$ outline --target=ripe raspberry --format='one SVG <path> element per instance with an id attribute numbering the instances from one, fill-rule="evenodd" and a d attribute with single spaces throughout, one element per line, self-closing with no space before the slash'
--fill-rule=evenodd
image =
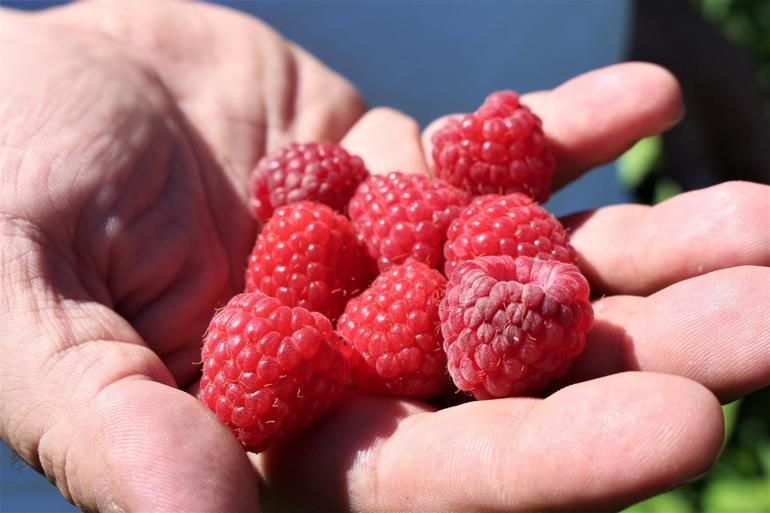
<path id="1" fill-rule="evenodd" d="M 544 136 L 541 121 L 529 108 L 519 103 L 519 96 L 513 91 L 501 91 L 490 95 L 477 111 L 460 119 L 452 119 L 432 137 L 433 157 L 436 176 L 475 195 L 492 193 L 503 194 L 514 192 L 522 192 L 541 202 L 549 198 L 555 163 L 550 147 Z"/>
<path id="2" fill-rule="evenodd" d="M 371 176 L 359 186 L 349 205 L 349 213 L 355 227 L 381 271 L 394 264 L 403 263 L 409 256 L 434 268 L 439 265 L 447 228 L 449 224 L 462 210 L 469 200 L 465 193 L 429 176 L 393 172 L 385 176 Z"/>
<path id="3" fill-rule="evenodd" d="M 278 440 L 284 439 L 315 422 L 341 395 L 349 379 L 349 363 L 342 351 L 342 342 L 333 330 L 330 321 L 322 315 L 299 307 L 289 308 L 276 299 L 256 292 L 237 295 L 221 310 L 214 315 L 208 330 L 202 351 L 203 373 L 201 380 L 201 399 L 233 432 L 247 450 L 259 452 Z"/>
<path id="4" fill-rule="evenodd" d="M 353 348 L 352 373 L 354 384 L 365 390 L 399 396 L 429 398 L 441 392 L 449 383 L 446 371 L 446 361 L 439 329 L 438 306 L 446 284 L 445 278 L 438 272 L 419 262 L 410 259 L 405 264 L 393 267 L 376 278 L 368 290 L 349 302 L 338 324 L 338 331 Z"/>
<path id="5" fill-rule="evenodd" d="M 270 296 L 276 297 L 286 306 L 299 306 L 321 313 L 334 320 L 343 310 L 349 298 L 366 288 L 371 278 L 370 270 L 373 266 L 369 261 L 365 248 L 359 241 L 349 220 L 325 205 L 309 202 L 301 202 L 278 208 L 260 233 L 249 259 L 246 274 L 246 292 L 258 290 Z"/>
<path id="6" fill-rule="evenodd" d="M 325 204 L 338 211 L 342 212 L 358 185 L 369 175 L 363 161 L 359 157 L 351 155 L 339 145 L 311 143 L 305 144 L 292 143 L 263 158 L 258 164 L 252 175 L 252 194 L 250 208 L 257 219 L 265 221 L 272 215 L 274 209 L 280 206 L 306 200 L 310 200 Z"/>
<path id="7" fill-rule="evenodd" d="M 460 390 L 471 392 L 478 399 L 520 395 L 543 387 L 550 379 L 562 376 L 568 369 L 572 361 L 584 348 L 586 333 L 593 323 L 593 312 L 589 301 L 589 285 L 576 266 L 552 260 L 538 260 L 523 256 L 515 259 L 507 255 L 482 257 L 459 264 L 449 283 L 439 309 L 450 375 Z"/>
<path id="8" fill-rule="evenodd" d="M 528 197 L 518 192 L 506 196 L 490 195 L 475 198 L 467 208 L 451 224 L 447 232 L 447 240 L 444 247 L 445 262 L 444 267 L 446 276 L 451 277 L 455 267 L 461 262 L 480 256 L 500 255 L 536 257 L 542 259 L 552 259 L 567 263 L 574 263 L 576 256 L 575 250 L 568 242 L 566 231 L 558 220 Z"/>

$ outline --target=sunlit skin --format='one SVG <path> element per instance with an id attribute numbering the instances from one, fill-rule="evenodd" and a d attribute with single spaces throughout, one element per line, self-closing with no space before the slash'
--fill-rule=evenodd
<path id="1" fill-rule="evenodd" d="M 519 511 L 616 509 L 699 475 L 716 459 L 723 433 L 720 403 L 770 384 L 767 304 L 770 296 L 770 246 L 767 235 L 769 187 L 747 183 L 730 183 L 682 195 L 656 207 L 618 206 L 567 219 L 581 263 L 600 299 L 594 303 L 596 326 L 570 376 L 547 399 L 523 398 L 468 403 L 439 411 L 425 403 L 353 394 L 303 435 L 260 456 L 246 453 L 215 416 L 194 398 L 202 333 L 215 307 L 242 288 L 244 264 L 256 231 L 247 209 L 248 173 L 262 154 L 289 141 L 339 140 L 377 173 L 395 169 L 428 173 L 432 124 L 423 135 L 408 116 L 381 108 L 365 113 L 358 93 L 344 80 L 256 20 L 219 7 L 171 2 L 82 3 L 36 15 L 0 12 L 0 69 L 14 71 L 0 79 L 0 374 L 0 431 L 11 447 L 55 482 L 65 496 L 87 511 L 259 511 L 260 501 L 281 505 L 268 511 Z M 666 130 L 682 117 L 682 103 L 676 79 L 659 67 L 632 62 L 584 74 L 552 91 L 525 95 L 522 100 L 541 116 L 557 155 L 559 187 L 594 166 L 612 160 L 641 137 Z"/>

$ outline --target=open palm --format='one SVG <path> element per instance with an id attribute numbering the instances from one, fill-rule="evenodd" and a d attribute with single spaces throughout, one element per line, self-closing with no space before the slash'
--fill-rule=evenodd
<path id="1" fill-rule="evenodd" d="M 767 330 L 763 307 L 767 302 L 770 252 L 765 229 L 770 195 L 766 186 L 732 183 L 679 197 L 653 209 L 621 205 L 568 219 L 581 263 L 596 292 L 608 294 L 595 304 L 597 321 L 585 352 L 560 390 L 544 399 L 510 399 L 469 403 L 439 411 L 425 403 L 352 394 L 307 433 L 262 455 L 248 455 L 194 396 L 201 337 L 213 309 L 242 287 L 243 265 L 256 231 L 246 209 L 247 174 L 264 152 L 290 140 L 339 140 L 366 159 L 372 171 L 428 172 L 428 153 L 415 124 L 404 116 L 381 108 L 363 116 L 359 97 L 345 81 L 256 21 L 219 8 L 195 4 L 80 4 L 34 16 L 4 13 L 0 62 L 18 73 L 1 85 L 0 216 L 3 348 L 0 408 L 2 435 L 24 458 L 46 472 L 83 509 L 142 511 L 258 511 L 257 484 L 276 508 L 316 511 L 507 511 L 616 508 L 667 488 L 702 472 L 715 458 L 722 440 L 722 419 L 717 400 L 733 398 L 770 383 Z M 523 100 L 542 116 L 557 151 L 560 185 L 621 153 L 638 138 L 667 129 L 682 115 L 678 87 L 671 75 L 650 65 L 627 64 L 584 75 L 551 92 L 531 94 Z"/>
<path id="2" fill-rule="evenodd" d="M 200 4 L 125 2 L 75 5 L 34 15 L 2 13 L 1 68 L 15 72 L 1 81 L 0 224 L 2 260 L 2 436 L 21 456 L 51 477 L 66 496 L 85 509 L 140 511 L 245 511 L 258 509 L 257 480 L 241 447 L 211 413 L 188 392 L 197 383 L 202 335 L 214 309 L 243 288 L 243 269 L 257 230 L 246 207 L 248 173 L 266 150 L 292 140 L 339 139 L 364 110 L 361 100 L 349 84 L 257 21 L 224 9 Z"/>

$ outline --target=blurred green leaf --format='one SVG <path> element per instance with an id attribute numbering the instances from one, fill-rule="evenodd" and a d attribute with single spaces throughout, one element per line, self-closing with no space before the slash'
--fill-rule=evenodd
<path id="1" fill-rule="evenodd" d="M 770 487 L 770 443 L 766 440 L 762 443 L 758 444 L 757 451 L 757 455 L 763 471 L 768 487 Z"/>
<path id="2" fill-rule="evenodd" d="M 690 501 L 681 489 L 676 489 L 666 493 L 656 496 L 634 505 L 624 510 L 623 513 L 694 513 L 695 510 Z"/>
<path id="3" fill-rule="evenodd" d="M 770 513 L 770 488 L 764 480 L 759 479 L 751 480 L 721 480 L 711 481 L 707 486 L 702 497 L 704 513 Z"/>
<path id="4" fill-rule="evenodd" d="M 726 22 L 725 29 L 729 37 L 730 37 L 740 45 L 749 47 L 753 46 L 754 42 L 757 37 L 756 30 L 751 18 L 746 14 L 738 14 L 740 15 L 731 16 Z"/>
<path id="5" fill-rule="evenodd" d="M 622 183 L 632 190 L 638 187 L 653 170 L 660 160 L 662 152 L 662 140 L 661 136 L 657 135 L 642 139 L 622 155 L 617 162 L 618 175 Z"/>
<path id="6" fill-rule="evenodd" d="M 664 176 L 656 181 L 653 198 L 653 202 L 657 204 L 670 198 L 682 192 L 681 186 L 672 179 Z"/>
<path id="7" fill-rule="evenodd" d="M 723 411 L 725 423 L 725 444 L 729 441 L 734 431 L 740 410 L 741 399 L 739 399 L 723 406 Z"/>
<path id="8" fill-rule="evenodd" d="M 724 19 L 728 13 L 732 2 L 729 0 L 701 0 L 700 4 L 704 14 L 711 19 L 718 20 Z"/>

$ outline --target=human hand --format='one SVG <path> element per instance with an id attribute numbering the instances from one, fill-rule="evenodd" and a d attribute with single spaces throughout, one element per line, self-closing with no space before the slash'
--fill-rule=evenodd
<path id="1" fill-rule="evenodd" d="M 338 140 L 361 114 L 364 106 L 350 85 L 256 20 L 211 5 L 133 1 L 77 4 L 33 15 L 0 11 L 0 69 L 6 70 L 0 85 L 0 321 L 2 328 L 0 434 L 22 458 L 46 474 L 70 500 L 86 511 L 234 512 L 259 510 L 256 476 L 241 446 L 206 408 L 188 393 L 198 380 L 201 337 L 215 307 L 242 289 L 243 270 L 256 230 L 246 206 L 248 173 L 265 151 L 293 140 Z"/>
<path id="2" fill-rule="evenodd" d="M 302 436 L 252 459 L 264 480 L 264 500 L 292 511 L 590 511 L 613 510 L 663 491 L 705 471 L 716 458 L 723 440 L 723 421 L 718 399 L 728 401 L 770 384 L 770 342 L 766 306 L 770 298 L 770 258 L 767 222 L 770 217 L 770 187 L 747 183 L 730 183 L 681 195 L 654 207 L 622 205 L 567 217 L 580 265 L 593 285 L 595 321 L 585 349 L 566 378 L 545 398 L 512 398 L 468 403 L 438 411 L 427 403 L 361 395 L 350 396 Z M 522 100 L 540 115 L 557 154 L 557 184 L 564 185 L 588 169 L 616 158 L 639 138 L 666 130 L 683 115 L 678 84 L 670 74 L 652 65 L 633 63 L 614 66 L 583 75 L 552 91 L 526 95 Z M 396 169 L 421 173 L 429 172 L 430 136 L 444 120 L 429 125 L 422 138 L 414 121 L 394 111 L 378 109 L 366 114 L 343 140 L 349 150 L 362 156 L 375 173 Z"/>
<path id="3" fill-rule="evenodd" d="M 3 323 L 7 328 L 3 351 L 2 434 L 28 461 L 37 462 L 81 507 L 174 511 L 257 509 L 254 475 L 238 445 L 195 400 L 172 386 L 186 389 L 197 377 L 189 362 L 197 360 L 201 333 L 214 304 L 236 291 L 254 227 L 245 212 L 245 176 L 263 150 L 289 140 L 337 139 L 356 118 L 361 106 L 348 86 L 253 21 L 210 7 L 192 7 L 162 4 L 147 11 L 125 7 L 75 6 L 24 21 L 5 42 L 3 60 L 24 70 L 5 85 L 3 120 L 16 121 L 3 136 L 0 177 L 2 181 Z M 501 509 L 594 506 L 628 501 L 630 488 L 640 497 L 689 475 L 710 456 L 683 461 L 681 451 L 702 447 L 719 414 L 709 393 L 693 383 L 675 379 L 671 390 L 682 390 L 682 411 L 666 412 L 668 440 L 647 440 L 645 468 L 627 470 L 628 483 L 580 497 L 558 488 L 563 472 L 521 465 L 545 454 L 513 428 L 519 416 L 527 414 L 530 437 L 550 419 L 549 429 L 565 428 L 558 405 L 570 401 L 566 390 L 544 401 L 518 399 L 468 405 L 433 414 L 426 404 L 365 397 L 349 399 L 315 430 L 264 457 L 255 458 L 269 495 L 280 502 L 365 511 L 376 505 L 385 510 L 431 509 L 468 510 L 496 507 L 488 493 L 493 486 Z M 613 157 L 637 137 L 667 127 L 678 114 L 677 96 L 659 73 L 648 70 L 639 77 L 626 75 L 613 89 L 617 94 L 638 77 L 640 89 L 629 95 L 625 111 L 609 113 L 606 127 L 562 127 L 560 149 L 562 178 Z M 425 167 L 415 128 L 385 119 L 375 110 L 349 136 L 348 143 L 376 166 L 378 154 L 385 153 L 384 168 L 398 167 L 419 171 Z M 674 468 L 658 476 L 642 475 L 689 432 L 675 431 L 697 412 L 704 424 L 695 427 L 701 443 L 678 446 Z M 604 383 L 602 404 L 584 405 L 585 415 L 570 410 L 573 423 L 592 414 L 597 425 L 619 410 L 607 408 L 622 391 Z M 637 422 L 626 441 L 637 442 L 654 404 L 634 405 L 615 431 Z M 572 476 L 590 480 L 575 448 L 551 463 L 573 462 Z M 573 425 L 573 436 L 586 459 L 595 457 L 585 442 L 589 426 Z M 202 49 L 219 48 L 204 61 L 195 62 L 202 52 L 181 51 L 200 37 Z M 499 435 L 475 439 L 473 430 L 500 429 Z M 767 382 L 767 368 L 754 370 L 753 383 Z M 573 92 L 578 98 L 606 100 L 583 89 Z M 665 87 L 652 99 L 640 85 Z M 364 127 L 396 128 L 377 132 L 381 147 Z M 637 390 L 658 390 L 669 381 L 652 385 L 646 380 Z M 601 459 L 602 469 L 605 477 L 618 468 Z M 306 70 L 300 81 L 287 79 L 296 70 Z M 503 458 L 483 457 L 500 446 Z M 227 44 L 257 41 L 247 49 Z M 452 419 L 467 417 L 471 424 L 452 423 Z M 304 90 L 286 91 L 291 85 L 303 84 Z M 105 30 L 118 40 L 106 43 Z M 553 100 L 553 112 L 566 107 Z M 501 418 L 502 427 L 484 419 Z M 54 58 L 62 67 L 47 69 Z M 619 77 L 602 72 L 610 83 Z M 77 76 L 84 68 L 94 75 Z"/>

